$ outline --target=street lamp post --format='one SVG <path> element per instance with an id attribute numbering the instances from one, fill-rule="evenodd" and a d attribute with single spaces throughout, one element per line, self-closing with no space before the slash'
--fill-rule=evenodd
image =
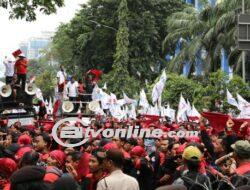
<path id="1" fill-rule="evenodd" d="M 93 20 L 88 20 L 91 22 L 95 24 L 99 27 L 102 27 L 100 26 L 111 29 L 112 30 L 117 31 L 117 29 L 113 27 L 105 25 Z"/>
<path id="2" fill-rule="evenodd" d="M 242 54 L 242 77 L 244 82 L 246 82 L 245 73 L 246 72 L 245 63 L 246 59 L 245 61 L 246 53 L 243 49 Z M 245 14 L 245 2 L 246 1 L 242 0 L 242 14 Z"/>

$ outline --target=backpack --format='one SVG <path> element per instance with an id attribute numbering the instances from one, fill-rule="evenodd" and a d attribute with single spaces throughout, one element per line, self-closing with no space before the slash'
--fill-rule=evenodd
<path id="1" fill-rule="evenodd" d="M 201 184 L 199 181 L 199 177 L 200 175 L 198 174 L 195 179 L 196 180 L 194 180 L 190 178 L 185 175 L 184 175 L 180 178 L 184 181 L 184 185 L 189 189 L 187 190 L 210 190 L 209 186 L 208 188 L 206 184 Z"/>
<path id="2" fill-rule="evenodd" d="M 245 185 L 250 185 L 250 172 L 247 173 L 243 175 L 236 174 L 232 176 L 231 180 L 232 184 L 236 187 L 239 187 Z"/>

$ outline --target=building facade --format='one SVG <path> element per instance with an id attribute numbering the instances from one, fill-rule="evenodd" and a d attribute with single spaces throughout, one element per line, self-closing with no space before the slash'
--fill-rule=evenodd
<path id="1" fill-rule="evenodd" d="M 47 48 L 51 41 L 54 34 L 54 32 L 45 31 L 41 33 L 41 36 L 37 37 L 33 37 L 26 41 L 20 43 L 20 48 L 24 54 L 25 54 L 28 59 L 37 59 L 43 55 L 45 49 Z"/>
<path id="2" fill-rule="evenodd" d="M 221 67 L 222 71 L 229 75 L 230 72 L 232 71 L 230 67 L 229 66 L 228 60 L 228 56 L 227 52 L 223 49 L 221 51 Z M 203 57 L 205 53 L 206 52 L 202 52 L 202 49 L 197 55 L 195 66 L 195 75 L 201 75 L 204 73 L 203 70 L 203 63 L 201 57 Z M 194 5 L 197 10 L 200 11 L 202 10 L 202 4 L 199 2 L 202 0 L 186 0 L 186 3 Z M 188 62 L 184 64 L 183 71 L 183 75 L 187 77 L 190 71 L 190 65 Z M 210 4 L 213 6 L 214 6 L 222 0 L 209 0 Z"/>

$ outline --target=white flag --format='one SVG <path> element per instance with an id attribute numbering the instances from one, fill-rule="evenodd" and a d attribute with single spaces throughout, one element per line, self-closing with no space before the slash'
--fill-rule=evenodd
<path id="1" fill-rule="evenodd" d="M 119 99 L 118 101 L 117 99 L 117 104 L 120 106 L 122 106 L 126 104 L 126 103 L 125 99 Z"/>
<path id="2" fill-rule="evenodd" d="M 97 115 L 99 115 L 104 116 L 105 114 L 103 110 L 104 109 L 99 108 L 101 109 L 97 109 L 99 110 L 94 113 Z"/>
<path id="3" fill-rule="evenodd" d="M 157 82 L 153 88 L 152 93 L 152 103 L 155 104 L 157 102 L 161 95 L 163 91 L 167 78 L 165 71 L 164 69 L 163 71 L 159 81 Z"/>
<path id="4" fill-rule="evenodd" d="M 129 111 L 129 118 L 136 119 L 136 112 L 135 105 L 131 105 L 131 109 Z"/>
<path id="5" fill-rule="evenodd" d="M 249 101 L 248 103 L 243 97 L 238 94 L 237 93 L 237 98 L 240 111 L 241 110 L 245 107 L 249 105 Z"/>
<path id="6" fill-rule="evenodd" d="M 229 91 L 227 88 L 227 100 L 228 104 L 232 105 L 238 108 L 238 106 L 239 106 L 237 102 L 230 92 Z"/>
<path id="7" fill-rule="evenodd" d="M 250 103 L 246 101 L 243 97 L 238 94 L 237 95 L 238 105 L 239 105 L 238 107 L 241 112 L 240 113 L 239 117 L 242 118 L 250 118 Z"/>
<path id="8" fill-rule="evenodd" d="M 126 105 L 123 111 L 124 111 L 124 119 L 128 119 L 129 111 L 128 105 L 127 107 Z"/>
<path id="9" fill-rule="evenodd" d="M 110 109 L 109 109 L 111 114 L 113 117 L 118 119 L 119 120 L 120 120 L 125 116 L 123 111 L 119 105 L 118 104 L 114 104 L 112 105 L 111 105 Z"/>
<path id="10" fill-rule="evenodd" d="M 142 106 L 144 108 L 148 108 L 149 106 L 149 105 L 145 92 L 143 88 L 140 93 L 139 107 L 140 106 Z"/>
<path id="11" fill-rule="evenodd" d="M 189 103 L 188 98 L 186 102 L 187 102 L 187 112 L 186 110 L 188 117 L 190 113 L 191 115 L 192 109 L 190 102 Z"/>
<path id="12" fill-rule="evenodd" d="M 159 116 L 160 115 L 160 111 L 157 106 L 157 105 L 153 106 L 149 106 L 151 107 L 147 110 L 147 114 L 150 115 L 154 115 Z"/>
<path id="13" fill-rule="evenodd" d="M 53 112 L 53 105 L 51 97 L 50 96 L 48 107 L 49 112 L 48 113 L 52 114 Z"/>
<path id="14" fill-rule="evenodd" d="M 191 112 L 188 114 L 189 119 L 194 121 L 198 121 L 201 115 L 200 114 L 197 110 L 193 104 Z"/>
<path id="15" fill-rule="evenodd" d="M 180 99 L 180 100 L 178 108 L 177 117 L 177 121 L 180 122 L 187 121 L 187 117 L 186 112 L 188 110 L 188 106 L 185 100 L 182 95 L 182 93 Z"/>
<path id="16" fill-rule="evenodd" d="M 36 98 L 37 98 L 43 101 L 44 103 L 44 100 L 41 89 L 39 88 L 37 88 L 36 91 Z"/>
<path id="17" fill-rule="evenodd" d="M 107 93 L 103 92 L 102 95 L 101 101 L 102 109 L 109 109 L 110 104 L 109 99 L 110 101 L 110 97 Z"/>
<path id="18" fill-rule="evenodd" d="M 117 98 L 115 94 L 111 93 L 110 94 L 110 101 L 109 99 L 111 106 L 113 104 L 117 104 Z"/>
<path id="19" fill-rule="evenodd" d="M 136 100 L 129 98 L 123 91 L 123 98 L 126 104 L 136 104 Z"/>
<path id="20" fill-rule="evenodd" d="M 162 107 L 162 108 L 161 112 L 162 110 L 161 116 L 166 116 L 170 118 L 172 122 L 173 121 L 175 120 L 175 110 L 170 108 L 170 107 L 168 104 L 167 107 L 168 108 Z"/>
<path id="21" fill-rule="evenodd" d="M 102 98 L 102 94 L 103 96 L 102 91 L 103 93 L 102 89 L 99 88 L 97 84 L 96 84 L 92 92 L 92 100 L 95 101 L 100 101 Z"/>
<path id="22" fill-rule="evenodd" d="M 105 81 L 103 88 L 102 86 L 102 89 L 107 90 L 107 85 Z"/>
<path id="23" fill-rule="evenodd" d="M 175 121 L 175 112 L 176 112 L 173 108 L 172 110 L 168 104 L 166 111 L 165 109 L 166 115 L 167 116 L 172 120 L 170 121 Z"/>

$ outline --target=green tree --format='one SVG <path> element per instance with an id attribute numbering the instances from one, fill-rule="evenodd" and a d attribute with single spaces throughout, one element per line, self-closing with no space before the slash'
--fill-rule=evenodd
<path id="1" fill-rule="evenodd" d="M 36 77 L 35 83 L 41 90 L 43 94 L 43 96 L 46 100 L 47 99 L 50 97 L 54 97 L 54 88 L 56 85 L 55 74 L 54 72 L 50 70 L 46 70 L 46 71 Z"/>
<path id="2" fill-rule="evenodd" d="M 69 24 L 63 24 L 59 26 L 58 30 L 53 38 L 53 43 L 52 41 L 51 48 L 46 52 L 46 56 L 51 55 L 56 61 L 65 66 L 67 70 L 71 71 L 73 74 L 74 70 L 74 67 L 72 63 L 73 63 L 73 53 L 74 45 L 73 41 L 68 34 L 69 26 L 70 28 Z"/>
<path id="3" fill-rule="evenodd" d="M 129 54 L 128 50 L 129 46 L 129 30 L 127 25 L 128 21 L 128 13 L 127 0 L 121 0 L 118 10 L 119 14 L 119 28 L 116 37 L 116 52 L 114 56 L 114 59 L 113 70 L 107 74 L 104 81 L 107 81 L 109 87 L 111 92 L 115 92 L 120 97 L 122 93 L 121 89 L 130 95 L 134 94 L 134 90 L 139 86 L 135 83 L 135 78 L 129 76 L 129 74 L 127 70 L 127 66 L 129 63 Z"/>
<path id="4" fill-rule="evenodd" d="M 72 65 L 77 66 L 76 71 L 80 73 L 85 72 L 92 68 L 100 69 L 107 73 L 112 70 L 112 68 L 114 61 L 114 55 L 116 52 L 116 36 L 119 25 L 119 14 L 118 9 L 120 1 L 114 0 L 90 0 L 87 5 L 83 5 L 81 9 L 71 21 L 65 26 L 61 26 L 57 32 L 53 42 L 54 52 L 59 57 L 62 49 L 66 48 L 65 51 L 70 53 L 66 53 L 65 59 L 58 58 L 59 62 L 67 64 L 69 68 L 73 68 Z M 158 65 L 162 66 L 160 63 L 165 56 L 161 52 L 161 43 L 168 31 L 163 20 L 175 11 L 182 10 L 183 6 L 183 2 L 174 0 L 154 0 L 150 1 L 138 0 L 127 0 L 128 12 L 127 25 L 129 33 L 129 45 L 128 47 L 129 61 L 127 65 L 127 69 L 130 75 L 143 82 L 147 79 L 152 82 L 157 77 L 157 73 L 151 71 L 150 66 L 156 67 Z M 63 43 L 69 43 L 65 45 L 65 47 Z"/>
<path id="5" fill-rule="evenodd" d="M 204 4 L 204 8 L 201 12 L 190 6 L 179 12 L 173 14 L 167 18 L 167 27 L 169 28 L 169 32 L 166 36 L 163 42 L 163 51 L 168 53 L 174 50 L 177 43 L 181 39 L 181 52 L 169 62 L 168 66 L 170 70 L 180 72 L 183 66 L 187 62 L 193 66 L 196 64 L 197 57 L 203 59 L 203 66 L 207 74 L 210 72 L 215 72 L 220 68 L 221 50 L 224 49 L 229 56 L 229 62 L 234 68 L 234 70 L 239 71 L 241 63 L 241 52 L 237 49 L 236 42 L 236 32 L 237 16 L 240 11 L 241 13 L 241 1 L 233 0 L 223 0 L 214 7 L 209 4 Z M 246 9 L 249 10 L 250 6 L 250 1 L 245 1 Z M 201 57 L 201 50 L 204 50 L 206 56 Z"/>
<path id="6" fill-rule="evenodd" d="M 181 93 L 185 99 L 188 99 L 200 112 L 204 109 L 208 109 L 214 111 L 215 109 L 215 101 L 218 100 L 222 102 L 223 107 L 222 111 L 227 112 L 229 108 L 233 109 L 233 110 L 237 111 L 237 108 L 232 106 L 227 103 L 226 90 L 227 88 L 236 99 L 236 94 L 238 93 L 247 100 L 250 101 L 250 88 L 248 84 L 243 82 L 242 78 L 236 75 L 230 80 L 227 75 L 220 70 L 216 72 L 210 73 L 210 75 L 205 78 L 187 78 L 183 76 L 180 76 L 176 74 L 167 74 L 168 78 L 162 95 L 162 105 L 170 104 L 174 109 L 178 109 L 178 105 Z M 150 98 L 153 87 L 158 80 L 156 79 L 154 83 L 149 86 L 148 98 Z"/>
<path id="7" fill-rule="evenodd" d="M 127 0 L 121 0 L 118 10 L 119 16 L 118 14 L 119 24 L 119 28 L 116 37 L 116 51 L 114 57 L 114 66 L 115 68 L 120 67 L 124 67 L 125 72 L 129 61 L 129 54 L 128 50 L 129 46 L 129 30 L 127 25 L 128 21 L 128 13 Z"/>
<path id="8" fill-rule="evenodd" d="M 10 18 L 13 19 L 21 19 L 25 18 L 27 22 L 28 21 L 32 21 L 36 20 L 36 15 L 37 11 L 39 11 L 47 15 L 51 14 L 56 12 L 56 10 L 58 7 L 62 7 L 64 4 L 64 0 L 20 0 L 1 0 L 0 3 L 0 7 L 9 10 Z"/>
<path id="9" fill-rule="evenodd" d="M 181 93 L 182 94 L 184 98 L 195 104 L 195 106 L 199 108 L 200 104 L 199 106 L 198 102 L 195 102 L 195 99 L 199 94 L 202 88 L 201 84 L 196 83 L 196 82 L 191 79 L 187 79 L 187 78 L 183 76 L 179 76 L 175 74 L 169 74 L 168 77 L 165 88 L 162 95 L 162 99 L 163 105 L 169 103 L 175 110 L 176 108 L 177 110 L 179 102 Z"/>
<path id="10" fill-rule="evenodd" d="M 244 98 L 249 99 L 250 97 L 250 89 L 246 82 L 245 84 L 240 76 L 234 75 L 233 79 L 229 81 L 229 79 L 227 75 L 220 70 L 217 70 L 219 71 L 210 74 L 207 78 L 199 82 L 201 83 L 203 87 L 200 92 L 195 98 L 195 102 L 200 103 L 200 108 L 207 108 L 211 110 L 215 110 L 215 101 L 218 100 L 222 103 L 223 107 L 223 111 L 225 112 L 230 108 L 236 110 L 238 109 L 232 106 L 231 106 L 227 103 L 226 90 L 227 89 L 233 94 L 235 98 L 237 93 L 241 94 Z"/>
<path id="11" fill-rule="evenodd" d="M 50 97 L 54 96 L 54 88 L 56 84 L 56 71 L 58 66 L 56 65 L 51 65 L 47 63 L 49 62 L 46 57 L 43 57 L 37 60 L 30 60 L 29 62 L 28 73 L 28 77 L 32 76 L 36 76 L 36 78 L 35 82 L 38 88 L 40 88 L 42 92 L 45 99 L 47 99 Z"/>

